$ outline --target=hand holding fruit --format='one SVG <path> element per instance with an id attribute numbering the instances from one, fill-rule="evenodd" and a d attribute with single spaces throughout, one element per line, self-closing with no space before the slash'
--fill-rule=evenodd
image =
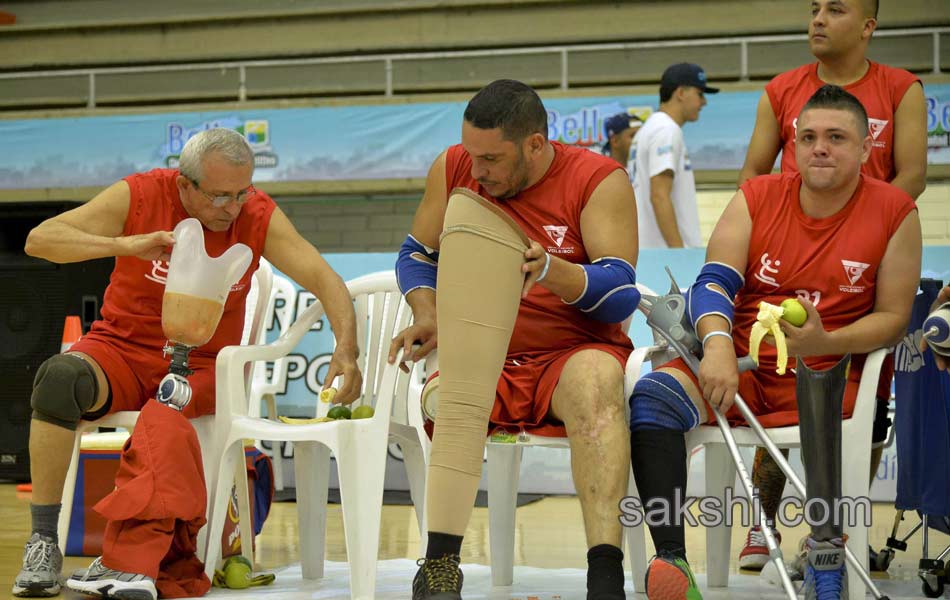
<path id="1" fill-rule="evenodd" d="M 816 309 L 807 299 L 790 298 L 783 300 L 779 307 L 765 302 L 760 302 L 757 322 L 753 325 L 750 337 L 750 355 L 757 363 L 760 344 L 763 339 L 777 347 L 777 372 L 780 376 L 785 373 L 789 355 L 810 354 L 802 352 L 802 346 L 807 348 L 809 341 L 814 341 L 816 330 L 825 333 Z M 774 338 L 770 340 L 766 337 L 770 335 Z"/>
<path id="2" fill-rule="evenodd" d="M 827 354 L 831 354 L 828 347 L 828 339 L 829 333 L 824 329 L 820 315 L 815 307 L 807 298 L 792 299 L 804 310 L 805 316 L 804 322 L 799 326 L 795 326 L 793 322 L 782 320 L 780 326 L 786 337 L 788 356 L 815 356 Z"/>

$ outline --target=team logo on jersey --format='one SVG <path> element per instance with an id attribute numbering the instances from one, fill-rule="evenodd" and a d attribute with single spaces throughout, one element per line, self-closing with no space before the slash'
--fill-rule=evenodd
<path id="1" fill-rule="evenodd" d="M 868 122 L 869 132 L 872 137 L 872 146 L 882 148 L 886 146 L 886 142 L 882 141 L 878 141 L 878 138 L 887 126 L 889 122 L 888 120 L 877 119 L 868 117 Z"/>
<path id="2" fill-rule="evenodd" d="M 844 268 L 846 276 L 849 282 L 849 285 L 838 286 L 841 291 L 853 293 L 859 293 L 865 290 L 865 286 L 859 286 L 855 285 L 869 266 L 869 264 L 850 260 L 842 260 L 841 262 Z"/>
<path id="3" fill-rule="evenodd" d="M 555 243 L 559 249 L 562 245 L 568 230 L 568 226 L 552 225 L 545 225 L 543 228 L 551 240 Z"/>
<path id="4" fill-rule="evenodd" d="M 778 268 L 781 264 L 780 260 L 769 260 L 768 253 L 764 253 L 760 259 L 761 266 L 758 272 L 754 276 L 758 281 L 770 286 L 777 287 L 780 285 L 773 276 L 773 275 L 778 273 Z"/>
<path id="5" fill-rule="evenodd" d="M 868 117 L 868 122 L 869 130 L 874 140 L 877 140 L 879 136 L 887 126 L 889 122 L 888 120 L 884 120 L 872 118 Z"/>
<path id="6" fill-rule="evenodd" d="M 160 260 L 152 260 L 152 269 L 151 273 L 146 274 L 145 278 L 160 284 L 166 285 L 169 266 L 168 262 Z"/>

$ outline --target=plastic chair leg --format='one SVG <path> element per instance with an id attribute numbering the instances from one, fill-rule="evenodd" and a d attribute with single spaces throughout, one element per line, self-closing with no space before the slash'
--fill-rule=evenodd
<path id="1" fill-rule="evenodd" d="M 422 447 L 411 442 L 401 442 L 400 445 L 409 482 L 411 499 L 413 503 L 420 533 L 420 547 L 419 556 L 425 556 L 427 541 L 427 532 L 425 502 L 427 467 Z"/>
<path id="2" fill-rule="evenodd" d="M 627 545 L 627 552 L 630 563 L 633 587 L 636 592 L 645 593 L 645 577 L 647 565 L 646 550 L 646 536 L 647 532 L 642 523 L 634 527 L 625 527 L 625 533 Z M 639 493 L 631 469 L 627 495 L 639 497 Z"/>
<path id="3" fill-rule="evenodd" d="M 81 422 L 75 434 L 73 449 L 65 480 L 61 499 L 62 505 L 57 526 L 60 550 L 65 555 L 66 546 L 71 519 L 72 507 L 75 495 L 75 488 L 77 479 L 81 440 L 82 432 L 88 429 Z"/>
<path id="4" fill-rule="evenodd" d="M 281 442 L 277 441 L 272 441 L 272 451 L 271 455 L 275 490 L 284 490 L 283 469 L 283 458 L 281 448 Z M 267 403 L 267 417 L 271 420 L 276 420 L 277 416 L 276 397 L 272 394 L 266 394 L 262 397 Z"/>
<path id="5" fill-rule="evenodd" d="M 330 449 L 324 445 L 316 442 L 298 442 L 295 446 L 294 464 L 295 468 L 299 538 L 302 574 L 304 579 L 318 579 L 324 576 L 327 501 L 330 461 Z"/>
<path id="6" fill-rule="evenodd" d="M 351 600 L 373 600 L 375 593 L 377 561 L 379 544 L 383 488 L 388 440 L 384 435 L 377 438 L 362 436 L 359 452 L 341 452 L 337 456 L 347 553 L 350 571 Z"/>
<path id="7" fill-rule="evenodd" d="M 842 473 L 842 497 L 857 499 L 869 498 L 868 475 L 870 468 L 870 446 L 871 432 L 861 434 L 866 443 L 849 443 L 847 439 L 843 440 L 842 455 L 843 466 Z M 848 515 L 844 508 L 840 508 L 844 521 L 844 533 L 848 535 L 847 545 L 862 564 L 866 571 L 868 567 L 868 528 L 864 526 L 866 520 L 871 516 L 860 509 L 849 511 L 856 514 Z M 866 590 L 856 571 L 848 565 L 848 592 L 849 600 L 861 600 L 865 598 Z M 856 527 L 848 527 L 848 518 L 855 520 Z M 831 506 L 832 511 L 837 507 Z"/>
<path id="8" fill-rule="evenodd" d="M 707 545 L 707 559 L 708 587 L 728 587 L 729 568 L 731 545 L 731 528 L 724 523 L 714 527 L 708 527 L 706 531 Z M 725 504 L 724 493 L 726 488 L 734 488 L 736 473 L 735 466 L 726 446 L 722 444 L 707 444 L 706 449 L 706 495 L 719 497 L 725 510 L 729 509 Z"/>
<path id="9" fill-rule="evenodd" d="M 215 491 L 210 500 L 210 524 L 206 529 L 206 538 L 204 559 L 205 565 L 205 572 L 209 579 L 213 579 L 214 572 L 221 560 L 222 549 L 221 544 L 221 538 L 223 534 L 225 518 L 227 516 L 231 490 L 237 470 L 240 469 L 240 476 L 246 480 L 246 471 L 242 440 L 237 440 L 225 449 L 216 479 Z"/>
<path id="10" fill-rule="evenodd" d="M 515 517 L 522 450 L 521 446 L 496 444 L 488 444 L 487 448 L 489 527 L 492 582 L 493 586 L 511 586 L 513 579 L 514 546 L 515 538 Z"/>

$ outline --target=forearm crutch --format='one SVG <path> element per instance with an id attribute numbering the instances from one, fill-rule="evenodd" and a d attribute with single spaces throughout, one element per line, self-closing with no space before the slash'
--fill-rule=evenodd
<path id="1" fill-rule="evenodd" d="M 682 295 L 674 292 L 679 287 L 674 283 L 674 290 L 671 294 L 657 298 L 645 297 L 641 300 L 647 315 L 647 323 L 655 331 L 678 353 L 690 369 L 698 376 L 700 364 L 695 352 L 700 349 L 698 339 L 684 324 L 682 317 L 685 311 L 685 301 Z M 734 405 L 800 495 L 807 497 L 805 485 L 791 467 L 785 457 L 771 439 L 743 399 L 737 392 Z M 740 454 L 729 424 L 714 406 L 713 410 L 718 425 L 737 468 L 740 478 L 747 493 L 752 498 L 752 482 Z M 775 564 L 782 580 L 783 587 L 792 599 L 797 598 L 780 551 L 770 528 L 766 526 L 761 529 L 765 536 L 770 558 Z M 890 600 L 887 596 L 881 594 L 867 572 L 847 545 L 845 549 L 847 562 L 855 569 L 865 586 L 876 600 Z M 755 367 L 749 357 L 739 359 L 739 372 Z M 764 511 L 760 508 L 760 521 L 765 522 Z"/>
<path id="2" fill-rule="evenodd" d="M 659 298 L 643 297 L 641 303 L 645 306 L 648 325 L 655 331 L 679 354 L 690 369 L 698 376 L 699 370 L 699 361 L 694 353 L 699 344 L 694 333 L 682 324 L 682 317 L 685 311 L 685 300 L 681 294 L 670 294 Z M 715 407 L 712 407 L 718 425 L 735 464 L 743 486 L 750 500 L 756 495 L 751 477 L 743 461 L 728 422 Z M 774 562 L 789 600 L 797 600 L 797 593 L 786 568 L 781 550 L 770 527 L 765 526 L 760 529 L 764 534 L 769 552 L 770 560 Z M 743 371 L 755 367 L 755 363 L 750 360 L 743 360 L 739 366 Z M 760 505 L 759 510 L 759 520 L 764 524 L 767 520 L 766 514 Z"/>

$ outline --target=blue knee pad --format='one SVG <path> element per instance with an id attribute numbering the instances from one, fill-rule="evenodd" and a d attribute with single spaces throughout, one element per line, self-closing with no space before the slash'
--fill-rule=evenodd
<path id="1" fill-rule="evenodd" d="M 680 383 L 668 373 L 654 371 L 647 374 L 637 381 L 630 399 L 630 428 L 632 432 L 644 430 L 671 430 L 686 432 L 698 426 L 700 419 L 699 412 Z"/>

